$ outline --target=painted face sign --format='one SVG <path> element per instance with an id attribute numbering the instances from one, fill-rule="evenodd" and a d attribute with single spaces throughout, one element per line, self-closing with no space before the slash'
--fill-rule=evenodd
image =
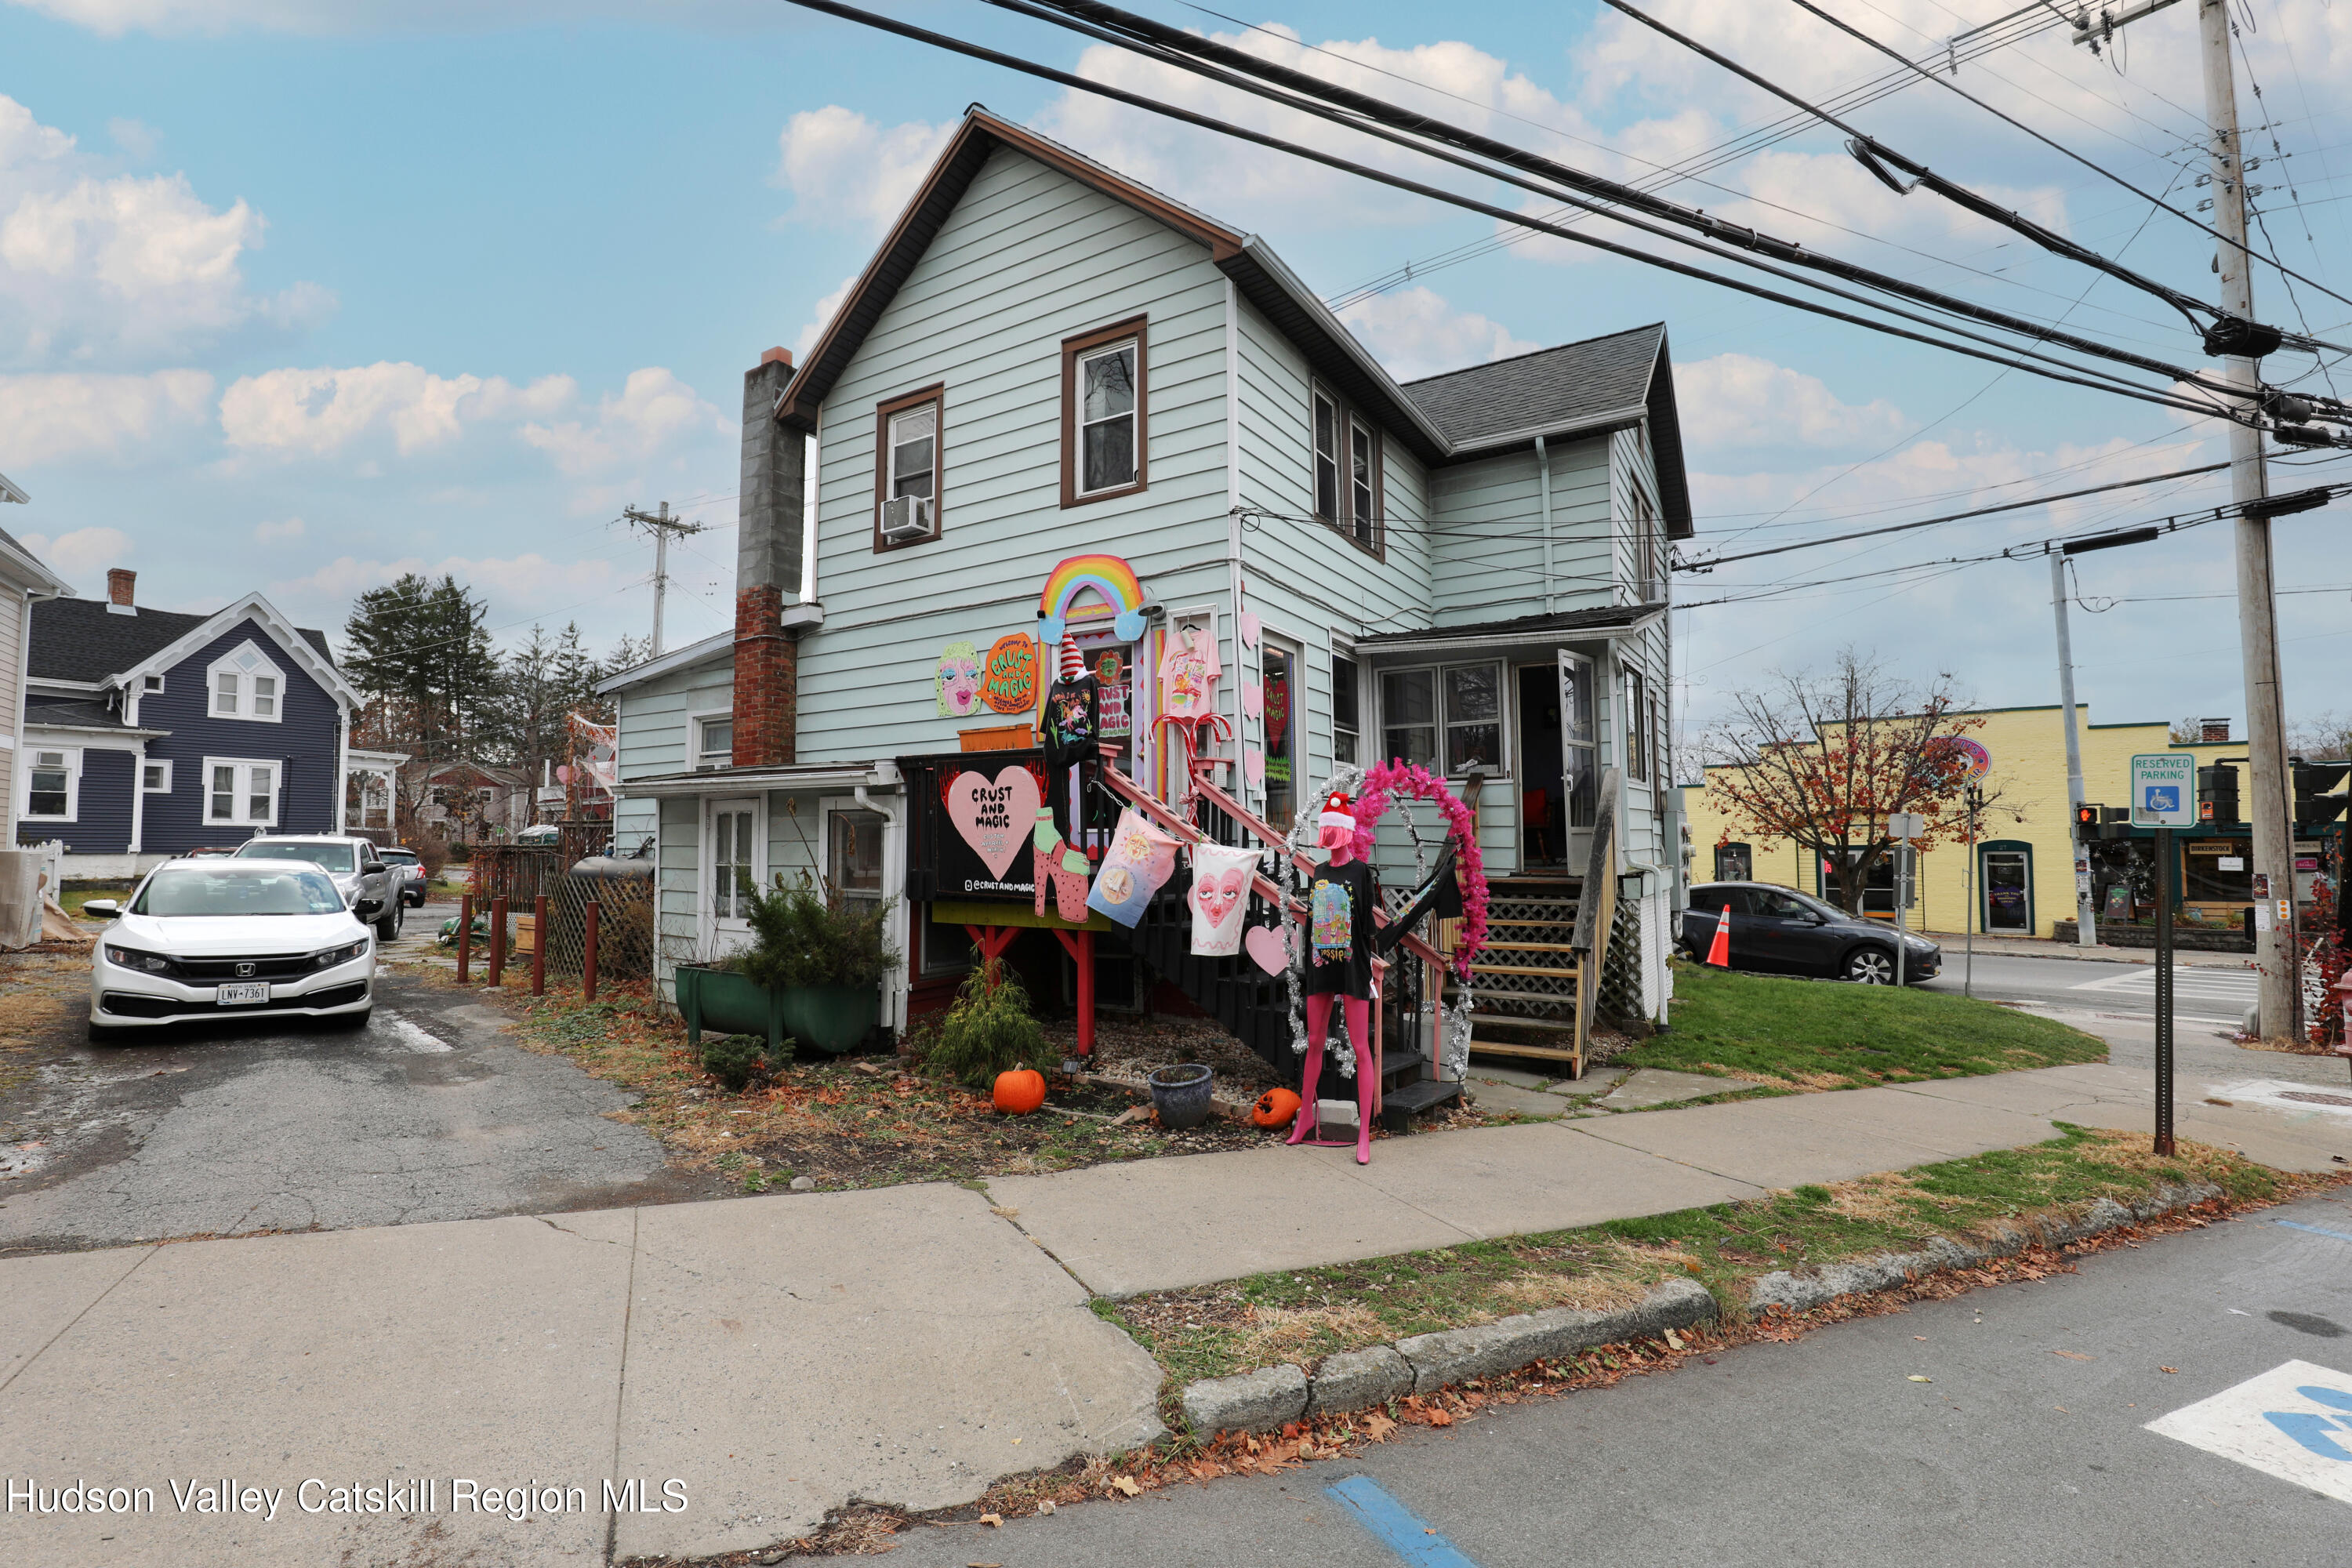
<path id="1" fill-rule="evenodd" d="M 936 675 L 938 713 L 944 717 L 970 717 L 980 710 L 984 663 L 974 645 L 967 640 L 947 644 L 941 651 Z"/>

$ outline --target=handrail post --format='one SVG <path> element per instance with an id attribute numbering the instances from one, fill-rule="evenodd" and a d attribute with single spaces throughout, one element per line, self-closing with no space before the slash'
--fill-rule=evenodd
<path id="1" fill-rule="evenodd" d="M 593 1003 L 596 998 L 598 973 L 598 955 L 601 902 L 593 899 L 586 904 L 583 960 L 583 1002 Z"/>
<path id="2" fill-rule="evenodd" d="M 531 968 L 531 994 L 537 997 L 544 994 L 545 955 L 549 939 L 549 900 L 546 894 L 541 893 L 534 898 L 534 937 Z"/>
<path id="3" fill-rule="evenodd" d="M 461 905 L 457 931 L 457 983 L 462 985 L 470 984 L 470 931 L 474 903 L 473 894 L 461 894 Z"/>
<path id="4" fill-rule="evenodd" d="M 493 988 L 500 985 L 506 954 L 506 925 L 508 915 L 508 899 L 500 894 L 493 900 L 488 964 L 487 984 Z"/>

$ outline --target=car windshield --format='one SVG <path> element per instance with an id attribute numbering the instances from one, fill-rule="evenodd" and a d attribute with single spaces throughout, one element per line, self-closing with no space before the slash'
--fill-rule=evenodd
<path id="1" fill-rule="evenodd" d="M 343 901 L 331 881 L 320 872 L 280 867 L 241 868 L 208 866 L 160 868 L 151 877 L 131 907 L 131 913 L 159 917 L 286 916 L 332 914 L 344 909 Z"/>
<path id="2" fill-rule="evenodd" d="M 418 863 L 418 858 L 413 851 L 395 849 L 381 850 L 381 858 L 387 862 L 410 865 Z"/>
<path id="3" fill-rule="evenodd" d="M 282 839 L 255 839 L 238 850 L 239 858 L 309 860 L 331 872 L 347 873 L 354 868 L 353 848 L 350 844 L 290 841 Z"/>

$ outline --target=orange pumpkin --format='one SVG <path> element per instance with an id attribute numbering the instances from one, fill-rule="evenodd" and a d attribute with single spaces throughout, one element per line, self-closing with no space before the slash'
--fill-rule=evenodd
<path id="1" fill-rule="evenodd" d="M 1044 1076 L 1034 1068 L 1018 1068 L 1000 1074 L 994 1080 L 992 1097 L 993 1107 L 1001 1112 L 1013 1115 L 1024 1115 L 1036 1111 L 1043 1104 L 1047 1091 Z"/>
<path id="2" fill-rule="evenodd" d="M 1286 1089 L 1275 1089 L 1267 1091 L 1255 1104 L 1249 1118 L 1255 1125 L 1266 1128 L 1277 1128 L 1290 1124 L 1298 1111 L 1301 1102 L 1299 1095 Z"/>

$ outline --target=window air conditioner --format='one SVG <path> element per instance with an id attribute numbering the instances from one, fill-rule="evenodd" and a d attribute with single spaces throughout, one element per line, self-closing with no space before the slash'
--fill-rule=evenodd
<path id="1" fill-rule="evenodd" d="M 930 533 L 930 503 L 927 498 L 909 495 L 892 498 L 882 504 L 880 510 L 880 532 L 884 542 L 898 542 L 929 537 Z"/>

